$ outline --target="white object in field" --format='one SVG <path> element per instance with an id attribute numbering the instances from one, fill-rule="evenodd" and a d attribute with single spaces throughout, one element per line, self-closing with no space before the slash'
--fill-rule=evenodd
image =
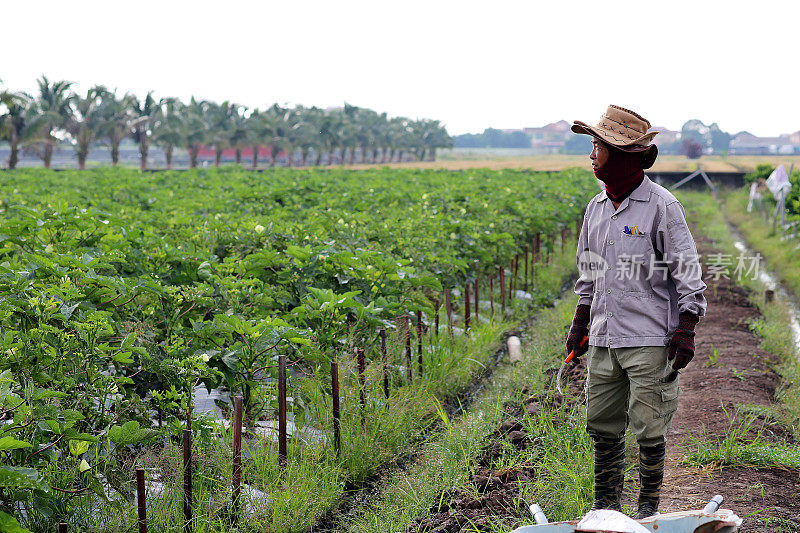
<path id="1" fill-rule="evenodd" d="M 772 172 L 766 182 L 767 187 L 776 199 L 780 199 L 781 196 L 786 197 L 791 189 L 791 184 L 789 180 L 789 176 L 783 165 L 781 164 Z"/>
<path id="2" fill-rule="evenodd" d="M 748 213 L 752 211 L 754 204 L 760 204 L 762 197 L 758 189 L 758 183 L 754 181 L 751 185 L 747 210 Z"/>
<path id="3" fill-rule="evenodd" d="M 599 509 L 588 512 L 577 525 L 577 530 L 586 531 L 596 531 L 620 533 L 651 533 L 639 523 L 621 512 L 607 509 Z"/>
<path id="4" fill-rule="evenodd" d="M 521 343 L 519 338 L 515 336 L 510 336 L 507 341 L 508 351 L 509 352 L 510 362 L 515 363 L 521 361 L 522 357 L 521 347 Z"/>

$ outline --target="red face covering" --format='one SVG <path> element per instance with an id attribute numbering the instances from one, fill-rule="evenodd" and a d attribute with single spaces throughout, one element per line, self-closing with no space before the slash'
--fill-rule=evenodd
<path id="1" fill-rule="evenodd" d="M 621 202 L 640 184 L 644 177 L 644 173 L 641 167 L 641 153 L 631 153 L 608 147 L 609 160 L 594 172 L 596 177 L 604 183 L 607 194 L 614 202 Z"/>

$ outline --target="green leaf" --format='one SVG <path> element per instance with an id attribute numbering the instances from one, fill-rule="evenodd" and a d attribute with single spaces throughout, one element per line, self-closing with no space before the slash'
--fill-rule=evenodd
<path id="1" fill-rule="evenodd" d="M 286 253 L 291 256 L 302 261 L 306 260 L 312 255 L 309 251 L 302 247 L 294 245 L 289 245 L 286 249 Z"/>
<path id="2" fill-rule="evenodd" d="M 13 516 L 6 513 L 0 510 L 0 533 L 31 533 L 31 531 L 26 529 L 22 528 L 17 520 Z"/>
<path id="3" fill-rule="evenodd" d="M 42 484 L 37 471 L 33 468 L 17 467 L 0 467 L 0 488 L 9 489 L 40 489 L 44 488 Z"/>
<path id="4" fill-rule="evenodd" d="M 71 455 L 77 457 L 88 451 L 91 444 L 91 442 L 83 440 L 73 440 L 75 439 L 69 441 L 69 448 Z"/>
<path id="5" fill-rule="evenodd" d="M 7 436 L 0 438 L 0 451 L 6 451 L 23 448 L 32 447 L 30 443 L 24 441 L 18 440 L 10 436 Z"/>

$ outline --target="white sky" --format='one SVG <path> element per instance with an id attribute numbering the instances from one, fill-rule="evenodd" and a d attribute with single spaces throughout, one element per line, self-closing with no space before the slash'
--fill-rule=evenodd
<path id="1" fill-rule="evenodd" d="M 37 76 L 74 81 L 81 91 L 96 83 L 142 95 L 152 88 L 157 95 L 227 100 L 262 109 L 275 102 L 326 107 L 346 102 L 398 115 L 441 119 L 453 134 L 482 131 L 486 127 L 511 128 L 540 125 L 562 119 L 595 123 L 609 102 L 638 111 L 655 125 L 677 129 L 690 117 L 717 123 L 731 134 L 745 129 L 763 137 L 800 130 L 800 106 L 796 100 L 800 83 L 798 27 L 800 4 L 797 0 L 745 2 L 738 0 L 613 1 L 407 0 L 182 1 L 28 0 L 3 6 L 0 78 L 11 89 L 34 90 Z"/>

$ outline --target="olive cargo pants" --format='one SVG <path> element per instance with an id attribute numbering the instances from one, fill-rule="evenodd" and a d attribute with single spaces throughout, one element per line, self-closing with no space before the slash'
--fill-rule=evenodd
<path id="1" fill-rule="evenodd" d="M 609 348 L 589 346 L 588 374 L 586 382 L 587 412 L 587 432 L 594 438 L 618 439 L 623 438 L 628 422 L 640 446 L 654 446 L 664 442 L 678 404 L 679 378 L 667 384 L 663 381 L 671 371 L 671 363 L 667 359 L 667 347 L 657 346 Z"/>

